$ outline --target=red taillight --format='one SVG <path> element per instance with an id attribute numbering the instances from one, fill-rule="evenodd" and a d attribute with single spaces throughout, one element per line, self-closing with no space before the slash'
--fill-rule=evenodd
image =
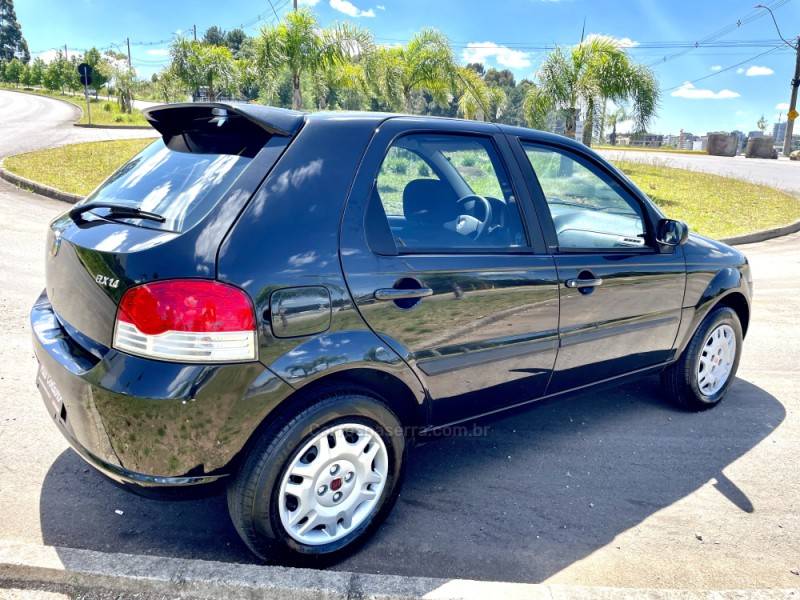
<path id="1" fill-rule="evenodd" d="M 215 281 L 186 279 L 161 281 L 142 285 L 129 289 L 124 295 L 119 306 L 113 346 L 131 353 L 165 359 L 197 362 L 208 361 L 243 360 L 255 358 L 255 319 L 252 305 L 248 296 L 238 288 Z"/>

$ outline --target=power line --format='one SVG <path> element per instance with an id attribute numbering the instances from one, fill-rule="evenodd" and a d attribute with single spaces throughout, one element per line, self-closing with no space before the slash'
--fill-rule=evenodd
<path id="1" fill-rule="evenodd" d="M 755 55 L 737 63 L 723 68 L 712 73 L 672 87 L 660 90 L 663 92 L 669 92 L 681 87 L 687 83 L 692 84 L 714 77 L 753 61 L 754 60 L 761 57 L 784 49 L 784 47 L 780 46 Z"/>
<path id="2" fill-rule="evenodd" d="M 763 17 L 766 13 L 762 10 L 758 9 L 754 9 L 742 18 L 733 23 L 727 25 L 702 39 L 697 42 L 697 47 L 719 39 L 741 27 Z M 694 48 L 688 48 L 681 51 L 663 57 L 661 60 L 652 62 L 648 66 L 652 67 L 661 64 L 690 52 Z M 768 5 L 771 9 L 776 10 L 792 0 L 774 0 Z"/>

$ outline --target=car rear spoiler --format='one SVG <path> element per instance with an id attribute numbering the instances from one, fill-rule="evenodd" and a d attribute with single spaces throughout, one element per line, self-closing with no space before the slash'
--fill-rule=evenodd
<path id="1" fill-rule="evenodd" d="M 152 127 L 167 138 L 196 127 L 201 123 L 206 124 L 221 123 L 228 119 L 244 119 L 271 135 L 292 137 L 300 130 L 305 120 L 305 114 L 301 112 L 255 104 L 218 102 L 199 102 L 197 103 L 181 103 L 160 105 L 145 109 L 142 112 Z"/>

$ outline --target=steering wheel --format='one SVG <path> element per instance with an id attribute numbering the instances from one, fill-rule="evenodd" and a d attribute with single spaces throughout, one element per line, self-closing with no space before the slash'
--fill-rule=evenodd
<path id="1" fill-rule="evenodd" d="M 473 217 L 478 223 L 477 227 L 473 235 L 473 240 L 478 240 L 486 233 L 492 221 L 492 207 L 490 202 L 485 198 L 476 194 L 470 194 L 461 198 L 457 201 L 457 205 L 461 207 L 469 201 L 476 201 L 482 205 L 485 213 L 485 217 L 482 221 L 476 217 Z M 461 213 L 465 215 L 469 213 Z"/>

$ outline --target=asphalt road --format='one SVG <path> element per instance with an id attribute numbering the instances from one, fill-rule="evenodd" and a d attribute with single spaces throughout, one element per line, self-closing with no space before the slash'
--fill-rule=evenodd
<path id="1" fill-rule="evenodd" d="M 701 414 L 686 414 L 661 401 L 655 377 L 614 389 L 544 403 L 484 422 L 486 435 L 433 439 L 412 451 L 405 486 L 395 509 L 377 535 L 356 554 L 333 568 L 362 572 L 631 587 L 706 588 L 800 587 L 800 564 L 800 397 L 797 368 L 800 340 L 800 234 L 745 248 L 753 265 L 756 289 L 754 311 L 738 378 L 722 406 Z M 252 560 L 232 529 L 222 497 L 176 503 L 149 500 L 125 493 L 89 468 L 69 449 L 46 414 L 34 385 L 35 367 L 26 312 L 42 287 L 45 224 L 66 206 L 0 184 L 0 328 L 3 332 L 0 360 L 0 539 L 110 551 L 243 562 Z"/>
<path id="2" fill-rule="evenodd" d="M 705 172 L 767 185 L 796 194 L 800 194 L 800 161 L 792 161 L 783 158 L 775 160 L 763 159 L 749 159 L 742 156 L 728 157 L 660 152 L 609 150 L 601 150 L 600 154 L 609 160 L 626 160 Z"/>
<path id="3" fill-rule="evenodd" d="M 42 148 L 80 142 L 125 138 L 154 137 L 153 130 L 85 128 L 72 126 L 80 116 L 80 111 L 69 103 L 31 94 L 0 89 L 0 157 L 34 150 Z"/>

